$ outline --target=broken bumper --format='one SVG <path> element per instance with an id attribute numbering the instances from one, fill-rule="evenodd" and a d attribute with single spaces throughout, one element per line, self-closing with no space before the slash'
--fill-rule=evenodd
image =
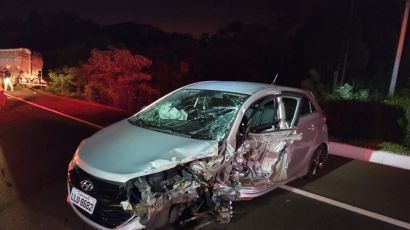
<path id="1" fill-rule="evenodd" d="M 135 216 L 128 222 L 126 222 L 126 223 L 115 228 L 115 229 L 122 230 L 134 230 L 145 229 L 145 226 L 140 223 L 140 221 L 139 217 L 135 217 Z M 112 228 L 107 228 L 96 223 L 92 221 L 85 216 L 80 212 L 77 209 L 70 201 L 69 194 L 67 197 L 67 201 L 70 205 L 71 207 L 78 216 L 89 225 L 96 229 L 106 230 L 110 230 Z"/>
<path id="2" fill-rule="evenodd" d="M 92 221 L 87 217 L 80 212 L 70 201 L 70 187 L 68 184 L 67 187 L 68 189 L 67 202 L 78 216 L 84 221 L 95 229 L 108 230 L 112 229 L 113 228 L 108 228 L 101 225 Z M 140 218 L 134 215 L 127 221 L 123 224 L 113 229 L 124 230 L 134 230 L 145 229 L 144 225 L 140 223 Z"/>
<path id="3" fill-rule="evenodd" d="M 67 190 L 68 192 L 67 201 L 78 216 L 91 226 L 98 229 L 121 229 L 125 230 L 136 229 L 142 229 L 146 227 L 140 223 L 140 218 L 131 210 L 124 210 L 122 206 L 120 205 L 122 200 L 127 200 L 127 196 L 121 188 L 119 183 L 115 182 L 102 180 L 87 173 L 76 166 L 74 166 L 69 170 L 67 180 Z M 93 210 L 86 210 L 79 207 L 71 201 L 71 195 L 73 188 L 77 188 L 74 190 L 82 190 L 82 193 L 92 197 L 97 201 L 95 201 Z M 83 190 L 80 182 L 86 179 L 95 187 L 88 191 Z"/>

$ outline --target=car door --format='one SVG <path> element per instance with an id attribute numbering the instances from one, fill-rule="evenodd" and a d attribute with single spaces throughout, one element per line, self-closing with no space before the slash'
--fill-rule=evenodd
<path id="1" fill-rule="evenodd" d="M 297 176 L 301 176 L 301 171 L 305 165 L 309 163 L 314 146 L 316 138 L 318 125 L 317 122 L 320 115 L 314 111 L 314 108 L 308 98 L 304 96 L 300 98 L 284 98 L 283 100 L 285 104 L 290 102 L 290 100 L 297 100 L 297 106 L 296 104 L 295 112 L 291 111 L 285 111 L 288 112 L 293 112 L 294 120 L 293 126 L 296 128 L 296 132 L 302 134 L 302 140 L 292 143 L 289 149 L 289 154 L 290 160 L 288 172 L 289 172 L 289 176 L 295 177 Z"/>
<path id="2" fill-rule="evenodd" d="M 248 130 L 244 132 L 245 138 L 241 145 L 248 147 L 240 148 L 246 158 L 253 166 L 251 170 L 254 179 L 268 179 L 272 182 L 278 182 L 288 180 L 288 168 L 289 160 L 287 148 L 296 140 L 300 140 L 301 136 L 296 131 L 290 127 L 293 121 L 293 116 L 288 121 L 285 113 L 284 105 L 280 96 L 270 96 L 262 99 L 254 103 L 246 110 L 242 124 L 246 123 L 246 127 L 241 130 Z"/>

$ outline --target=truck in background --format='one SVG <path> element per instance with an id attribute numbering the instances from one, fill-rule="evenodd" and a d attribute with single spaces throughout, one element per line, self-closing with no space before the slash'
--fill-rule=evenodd
<path id="1" fill-rule="evenodd" d="M 12 80 L 13 84 L 18 84 L 25 85 L 30 87 L 35 86 L 47 86 L 46 82 L 43 80 L 42 76 L 43 60 L 41 54 L 33 52 L 29 49 L 25 48 L 14 48 L 12 49 L 0 49 L 0 71 L 3 72 L 7 70 L 12 74 Z"/>

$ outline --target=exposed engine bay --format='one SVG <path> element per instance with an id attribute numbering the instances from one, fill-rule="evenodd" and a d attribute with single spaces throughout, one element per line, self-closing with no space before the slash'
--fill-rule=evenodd
<path id="1" fill-rule="evenodd" d="M 140 223 L 149 228 L 157 228 L 179 220 L 186 220 L 206 213 L 214 216 L 216 220 L 222 223 L 229 223 L 233 214 L 232 201 L 244 199 L 242 196 L 243 190 L 250 190 L 257 191 L 260 187 L 264 188 L 288 180 L 287 169 L 289 161 L 287 153 L 287 148 L 293 141 L 301 139 L 302 135 L 291 129 L 287 129 L 265 134 L 250 134 L 240 147 L 236 150 L 225 144 L 220 144 L 217 156 L 193 161 L 184 165 L 179 165 L 171 169 L 130 180 L 126 184 L 127 200 L 121 202 L 123 209 L 134 212 Z"/>

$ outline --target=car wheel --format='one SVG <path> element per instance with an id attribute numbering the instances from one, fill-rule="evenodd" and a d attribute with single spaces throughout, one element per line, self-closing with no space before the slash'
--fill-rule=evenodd
<path id="1" fill-rule="evenodd" d="M 326 161 L 327 155 L 327 153 L 325 147 L 321 146 L 315 151 L 315 152 L 312 157 L 310 163 L 308 172 L 304 177 L 304 179 L 313 179 L 317 178 L 320 174 Z"/>

